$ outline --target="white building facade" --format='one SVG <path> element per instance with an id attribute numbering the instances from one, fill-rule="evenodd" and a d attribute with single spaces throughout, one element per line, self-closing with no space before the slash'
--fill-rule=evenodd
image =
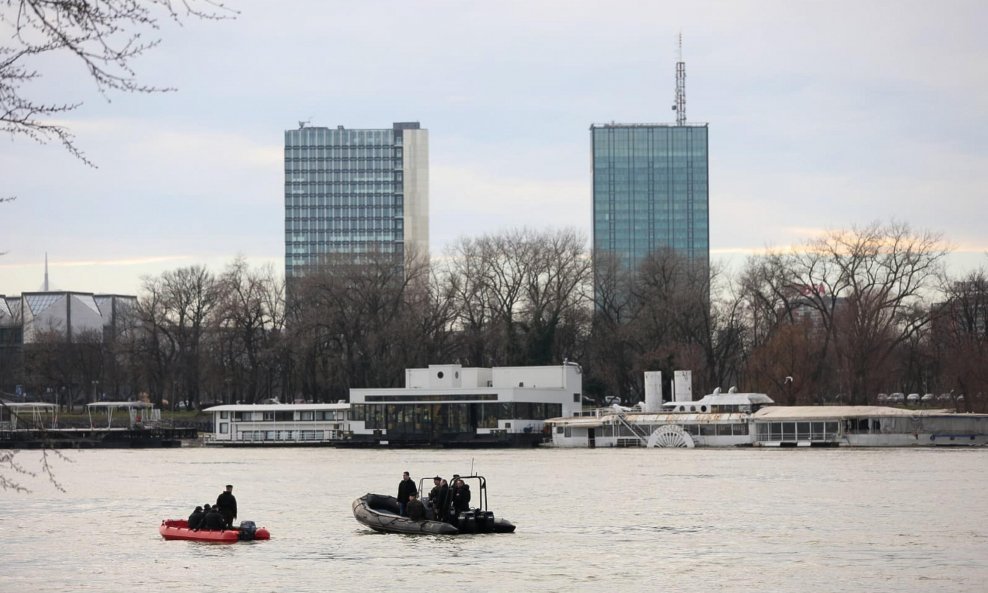
<path id="1" fill-rule="evenodd" d="M 476 368 L 451 364 L 406 370 L 405 388 L 351 389 L 350 429 L 353 441 L 395 446 L 409 445 L 458 446 L 535 446 L 542 440 L 545 419 L 575 415 L 582 409 L 582 377 L 580 367 L 574 364 L 552 366 Z"/>

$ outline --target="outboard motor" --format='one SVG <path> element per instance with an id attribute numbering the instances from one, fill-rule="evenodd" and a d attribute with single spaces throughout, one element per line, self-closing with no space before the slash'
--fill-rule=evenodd
<path id="1" fill-rule="evenodd" d="M 468 533 L 475 533 L 477 530 L 477 523 L 475 513 L 473 510 L 468 510 L 460 513 L 457 518 L 457 527 L 461 532 Z"/>
<path id="2" fill-rule="evenodd" d="M 478 518 L 477 522 L 479 531 L 488 532 L 492 532 L 494 529 L 494 522 L 495 524 L 494 513 L 491 511 L 487 511 L 483 512 L 478 512 Z"/>
<path id="3" fill-rule="evenodd" d="M 241 521 L 239 528 L 239 534 L 238 539 L 241 541 L 251 541 L 255 539 L 255 534 L 257 529 L 254 521 Z"/>

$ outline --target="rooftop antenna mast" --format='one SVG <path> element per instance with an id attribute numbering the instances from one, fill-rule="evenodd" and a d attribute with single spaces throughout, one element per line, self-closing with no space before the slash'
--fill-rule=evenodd
<path id="1" fill-rule="evenodd" d="M 675 104 L 672 109 L 676 111 L 676 122 L 678 126 L 682 126 L 686 124 L 686 107 L 685 84 L 686 79 L 685 68 L 685 64 L 682 53 L 682 33 L 680 32 L 678 38 L 678 60 L 676 66 L 676 83 Z"/>
<path id="2" fill-rule="evenodd" d="M 45 257 L 44 280 L 44 286 L 43 291 L 48 293 L 49 289 L 48 265 L 48 259 L 47 252 L 45 252 Z"/>

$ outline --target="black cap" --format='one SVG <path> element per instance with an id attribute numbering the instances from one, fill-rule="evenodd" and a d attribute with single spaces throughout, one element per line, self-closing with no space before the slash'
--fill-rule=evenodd
<path id="1" fill-rule="evenodd" d="M 452 478 L 453 479 L 455 480 L 460 478 L 460 475 L 458 474 L 454 474 Z"/>
<path id="2" fill-rule="evenodd" d="M 195 509 L 195 512 L 201 512 L 203 510 L 201 506 L 197 506 Z"/>
<path id="3" fill-rule="evenodd" d="M 439 480 L 443 479 L 438 475 L 433 478 L 435 480 Z"/>

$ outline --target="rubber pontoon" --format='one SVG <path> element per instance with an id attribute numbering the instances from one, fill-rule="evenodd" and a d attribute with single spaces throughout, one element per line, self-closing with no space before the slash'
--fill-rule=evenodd
<path id="1" fill-rule="evenodd" d="M 216 530 L 192 530 L 188 528 L 188 521 L 184 519 L 164 519 L 159 528 L 159 532 L 165 540 L 185 540 L 218 543 L 234 543 L 239 541 L 266 540 L 270 539 L 270 534 L 267 529 L 263 527 L 257 528 L 252 521 L 242 521 L 238 529 Z"/>
<path id="2" fill-rule="evenodd" d="M 369 493 L 353 501 L 352 506 L 354 517 L 361 523 L 376 531 L 394 533 L 448 535 L 453 535 L 460 533 L 458 529 L 449 523 L 432 520 L 425 520 L 415 521 L 400 515 L 397 499 L 391 496 Z"/>

